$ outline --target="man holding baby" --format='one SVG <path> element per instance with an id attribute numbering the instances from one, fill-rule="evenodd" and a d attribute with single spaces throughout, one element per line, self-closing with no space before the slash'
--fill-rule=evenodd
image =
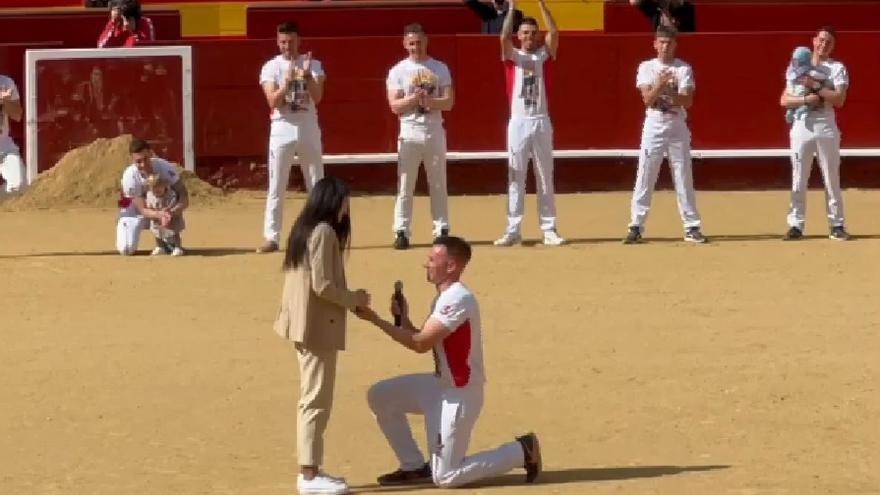
<path id="1" fill-rule="evenodd" d="M 806 193 L 814 156 L 817 156 L 825 184 L 826 206 L 830 229 L 829 239 L 842 241 L 851 239 L 845 228 L 843 202 L 840 181 L 840 157 L 841 135 L 836 122 L 835 109 L 844 106 L 849 86 L 849 77 L 846 67 L 840 62 L 829 57 L 836 43 L 836 33 L 832 27 L 821 27 L 813 38 L 813 52 L 808 64 L 801 57 L 804 47 L 797 48 L 786 75 L 786 86 L 781 96 L 780 105 L 787 109 L 795 109 L 789 115 L 792 122 L 790 137 L 792 172 L 792 184 L 791 201 L 787 220 L 789 229 L 784 237 L 785 241 L 802 239 L 805 225 Z"/>
<path id="2" fill-rule="evenodd" d="M 152 255 L 167 254 L 178 256 L 184 254 L 180 244 L 180 231 L 183 227 L 182 213 L 189 203 L 188 191 L 175 166 L 166 160 L 154 156 L 149 144 L 143 139 L 133 139 L 129 148 L 132 162 L 123 173 L 119 203 L 120 210 L 117 224 L 116 245 L 117 251 L 123 255 L 133 255 L 137 249 L 141 230 L 151 228 L 156 236 L 157 246 L 153 251 Z"/>

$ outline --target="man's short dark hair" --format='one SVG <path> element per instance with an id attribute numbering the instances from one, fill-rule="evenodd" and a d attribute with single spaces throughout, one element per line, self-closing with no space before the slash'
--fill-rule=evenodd
<path id="1" fill-rule="evenodd" d="M 661 38 L 674 39 L 677 37 L 678 31 L 677 29 L 671 26 L 663 25 L 659 25 L 655 33 L 655 38 Z"/>
<path id="2" fill-rule="evenodd" d="M 470 261 L 472 253 L 471 247 L 468 242 L 462 238 L 453 236 L 440 236 L 434 240 L 433 245 L 438 246 L 444 246 L 450 256 L 466 264 Z"/>
<path id="3" fill-rule="evenodd" d="M 411 34 L 424 35 L 426 34 L 421 24 L 417 23 L 411 23 L 404 27 L 404 36 Z"/>
<path id="4" fill-rule="evenodd" d="M 139 2 L 135 0 L 125 0 L 120 3 L 119 7 L 121 16 L 126 19 L 140 20 L 142 17 L 142 11 L 141 6 Z"/>
<path id="5" fill-rule="evenodd" d="M 534 26 L 536 29 L 540 26 L 539 25 L 537 21 L 534 17 L 523 17 L 519 24 L 520 26 L 525 25 L 530 25 Z"/>
<path id="6" fill-rule="evenodd" d="M 147 141 L 142 139 L 136 138 L 131 141 L 129 148 L 129 153 L 140 153 L 152 149 Z"/>
<path id="7" fill-rule="evenodd" d="M 819 33 L 825 32 L 829 34 L 835 39 L 837 38 L 837 33 L 834 27 L 829 25 L 823 25 L 825 26 L 821 26 L 816 32 L 816 35 L 821 34 Z"/>
<path id="8" fill-rule="evenodd" d="M 277 26 L 277 33 L 282 34 L 299 34 L 298 27 L 296 23 L 289 21 L 285 21 Z"/>

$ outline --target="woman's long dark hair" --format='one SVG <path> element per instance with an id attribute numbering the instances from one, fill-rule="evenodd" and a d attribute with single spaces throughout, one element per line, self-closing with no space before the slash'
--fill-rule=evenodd
<path id="1" fill-rule="evenodd" d="M 350 192 L 346 183 L 340 179 L 328 176 L 323 178 L 316 183 L 312 189 L 303 208 L 293 226 L 290 233 L 283 265 L 284 270 L 297 268 L 308 254 L 308 241 L 314 229 L 319 223 L 324 222 L 332 226 L 336 233 L 341 250 L 349 249 L 350 243 L 350 236 L 351 230 L 350 215 L 346 214 L 340 222 L 338 218 L 338 214 Z"/>

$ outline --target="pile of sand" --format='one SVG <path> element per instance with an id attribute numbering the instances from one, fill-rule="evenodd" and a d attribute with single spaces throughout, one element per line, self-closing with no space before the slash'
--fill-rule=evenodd
<path id="1" fill-rule="evenodd" d="M 120 193 L 120 181 L 124 170 L 130 163 L 128 148 L 132 138 L 129 134 L 111 139 L 98 139 L 90 144 L 70 151 L 52 168 L 38 175 L 36 179 L 22 195 L 3 202 L 3 209 L 29 209 L 79 207 L 115 207 Z M 194 173 L 184 170 L 179 170 L 188 189 L 192 206 L 218 204 L 230 195 L 223 190 L 213 186 L 197 177 Z"/>

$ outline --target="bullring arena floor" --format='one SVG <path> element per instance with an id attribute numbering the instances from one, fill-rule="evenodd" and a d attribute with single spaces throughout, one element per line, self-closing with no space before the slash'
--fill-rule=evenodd
<path id="1" fill-rule="evenodd" d="M 565 247 L 525 246 L 503 250 L 489 245 L 503 228 L 503 196 L 452 198 L 453 230 L 478 244 L 466 279 L 481 301 L 488 375 L 487 402 L 472 441 L 472 450 L 488 448 L 531 429 L 540 434 L 546 463 L 541 485 L 522 486 L 520 471 L 459 492 L 478 494 L 875 494 L 880 492 L 880 393 L 880 306 L 877 295 L 880 278 L 880 191 L 846 191 L 849 230 L 861 238 L 845 244 L 827 240 L 821 192 L 811 192 L 807 241 L 783 244 L 785 192 L 697 193 L 710 245 L 683 244 L 672 193 L 658 193 L 647 233 L 654 242 L 639 246 L 621 246 L 629 209 L 626 192 L 560 196 L 561 233 L 575 242 Z M 0 318 L 2 329 L 0 388 L 0 494 L 267 494 L 295 494 L 294 417 L 298 378 L 293 350 L 270 331 L 281 290 L 280 255 L 250 255 L 260 239 L 262 199 L 249 193 L 222 206 L 194 207 L 187 216 L 189 256 L 180 259 L 113 256 L 114 210 L 0 212 Z M 375 475 L 397 467 L 364 402 L 370 383 L 393 374 L 431 370 L 431 358 L 405 351 L 376 330 L 352 319 L 328 435 L 327 470 L 346 477 L 359 494 L 382 492 L 374 483 Z M 399 253 L 388 248 L 393 199 L 361 196 L 353 201 L 354 232 L 348 272 L 351 285 L 367 287 L 383 309 L 395 278 L 403 280 L 415 314 L 421 316 L 432 295 L 421 268 L 426 247 Z M 416 242 L 428 242 L 427 198 L 417 198 Z M 534 197 L 529 197 L 526 235 L 537 239 Z M 288 226 L 302 201 L 294 197 L 286 204 Z M 152 246 L 146 235 L 141 250 Z"/>

